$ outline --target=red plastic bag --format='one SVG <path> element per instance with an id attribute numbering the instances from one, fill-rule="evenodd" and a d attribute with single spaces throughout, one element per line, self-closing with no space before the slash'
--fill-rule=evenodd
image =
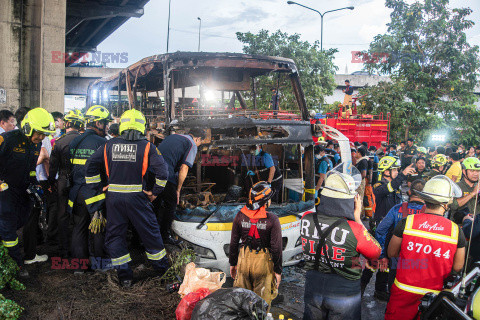
<path id="1" fill-rule="evenodd" d="M 206 288 L 201 288 L 193 292 L 192 292 L 183 297 L 178 306 L 175 313 L 177 320 L 190 320 L 191 316 L 196 304 L 201 300 L 210 294 L 210 291 Z"/>

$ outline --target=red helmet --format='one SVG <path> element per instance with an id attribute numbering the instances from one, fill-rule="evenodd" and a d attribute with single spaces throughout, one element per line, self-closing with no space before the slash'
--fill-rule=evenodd
<path id="1" fill-rule="evenodd" d="M 253 186 L 250 191 L 249 198 L 247 203 L 247 207 L 251 210 L 257 210 L 266 204 L 273 196 L 275 192 L 271 188 L 270 184 L 264 181 L 260 181 Z"/>

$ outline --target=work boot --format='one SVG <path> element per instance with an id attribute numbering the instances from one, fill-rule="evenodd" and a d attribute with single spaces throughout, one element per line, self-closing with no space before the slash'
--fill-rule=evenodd
<path id="1" fill-rule="evenodd" d="M 133 281 L 129 279 L 124 279 L 126 280 L 121 280 L 120 282 L 120 286 L 123 288 L 130 288 L 132 287 L 132 283 Z"/>
<path id="2" fill-rule="evenodd" d="M 20 267 L 19 273 L 18 273 L 20 278 L 28 278 L 29 276 L 29 272 L 24 268 L 26 267 Z"/>
<path id="3" fill-rule="evenodd" d="M 28 265 L 29 264 L 31 264 L 39 262 L 46 262 L 48 260 L 48 256 L 46 255 L 36 255 L 33 259 L 29 260 L 25 260 L 24 263 Z"/>
<path id="4" fill-rule="evenodd" d="M 177 245 L 177 246 L 183 243 L 183 241 L 182 240 L 173 238 L 171 234 L 169 233 L 166 234 L 168 235 L 164 238 L 163 239 L 163 243 L 166 244 L 173 245 Z"/>
<path id="5" fill-rule="evenodd" d="M 384 291 L 379 291 L 375 290 L 374 295 L 375 298 L 381 301 L 383 301 L 388 302 L 389 298 L 389 293 Z"/>

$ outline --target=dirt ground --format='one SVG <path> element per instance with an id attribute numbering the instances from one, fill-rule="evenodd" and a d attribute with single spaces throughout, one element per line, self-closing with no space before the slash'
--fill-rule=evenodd
<path id="1" fill-rule="evenodd" d="M 45 263 L 25 266 L 31 275 L 28 279 L 21 279 L 22 283 L 26 285 L 26 291 L 15 291 L 7 288 L 1 291 L 7 299 L 12 299 L 25 309 L 20 319 L 71 320 L 96 319 L 175 319 L 175 311 L 180 299 L 178 293 L 168 293 L 166 289 L 167 283 L 160 281 L 148 264 L 141 251 L 131 250 L 135 281 L 133 288 L 123 289 L 118 286 L 115 271 L 111 270 L 107 272 L 87 272 L 82 275 L 74 275 L 72 270 L 53 270 L 51 260 Z M 273 301 L 271 312 L 276 320 L 281 313 L 286 320 L 290 318 L 294 320 L 302 319 L 304 306 L 303 301 L 305 282 L 305 272 L 300 266 L 284 267 L 278 298 Z M 372 278 L 362 302 L 362 320 L 369 320 L 383 319 L 386 304 L 373 298 L 374 278 Z M 232 286 L 233 280 L 228 277 L 225 287 Z M 48 248 L 41 247 L 42 253 L 47 253 Z"/>

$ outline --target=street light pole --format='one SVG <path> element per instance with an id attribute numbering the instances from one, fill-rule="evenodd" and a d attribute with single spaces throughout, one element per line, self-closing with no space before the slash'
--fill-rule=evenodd
<path id="1" fill-rule="evenodd" d="M 198 40 L 198 52 L 200 52 L 200 48 L 201 36 L 201 27 L 202 21 L 200 17 L 197 17 L 197 18 L 199 21 L 199 25 Z"/>
<path id="2" fill-rule="evenodd" d="M 355 8 L 353 6 L 345 7 L 337 9 L 327 11 L 323 13 L 317 10 L 304 5 L 298 3 L 293 1 L 287 1 L 287 4 L 291 5 L 292 4 L 300 6 L 315 12 L 319 14 L 321 18 L 321 40 L 320 38 L 321 44 L 321 51 L 323 51 L 323 19 L 325 14 L 328 13 L 343 10 L 347 9 L 352 10 Z"/>
<path id="3" fill-rule="evenodd" d="M 171 0 L 169 0 L 168 15 L 168 19 L 167 36 L 167 40 L 166 53 L 170 52 L 169 51 L 169 42 L 170 26 L 170 17 L 171 9 L 170 11 L 171 7 Z"/>

